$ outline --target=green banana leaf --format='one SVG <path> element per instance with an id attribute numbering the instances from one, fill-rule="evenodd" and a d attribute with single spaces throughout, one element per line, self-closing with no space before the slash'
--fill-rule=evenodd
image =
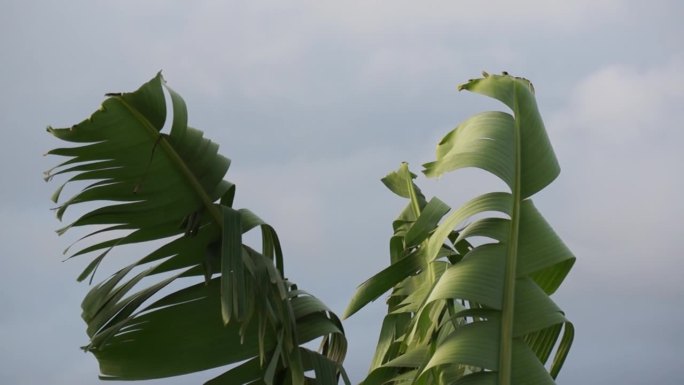
<path id="1" fill-rule="evenodd" d="M 233 208 L 235 185 L 223 179 L 231 162 L 218 153 L 218 145 L 204 137 L 202 132 L 187 125 L 187 112 L 184 100 L 164 83 L 160 73 L 134 93 L 109 94 L 100 109 L 74 127 L 47 130 L 55 136 L 76 146 L 53 149 L 47 154 L 67 157 L 65 161 L 46 173 L 46 180 L 64 173 L 71 176 L 52 196 L 57 203 L 65 185 L 85 183 L 85 188 L 60 203 L 55 212 L 60 221 L 71 206 L 88 203 L 85 213 L 57 232 L 63 234 L 73 227 L 95 227 L 93 231 L 79 240 L 98 239 L 69 256 L 90 255 L 91 261 L 78 279 L 93 278 L 98 267 L 115 246 L 137 243 L 162 242 L 161 246 L 95 285 L 83 300 L 82 307 L 90 342 L 84 349 L 94 354 L 100 364 L 101 378 L 116 380 L 141 380 L 179 375 L 231 364 L 237 364 L 208 384 L 304 384 L 337 384 L 340 378 L 349 383 L 342 365 L 347 345 L 340 319 L 322 303 L 286 279 L 280 242 L 274 229 L 249 210 Z M 242 243 L 242 234 L 257 228 L 261 231 L 262 245 L 259 251 Z M 167 114 L 165 90 L 171 102 L 172 119 L 169 133 L 163 132 Z M 312 351 L 300 345 L 318 339 L 322 341 L 319 351 Z M 162 297 L 162 288 L 173 292 Z"/>
<path id="2" fill-rule="evenodd" d="M 471 80 L 458 88 L 495 98 L 505 104 L 513 113 L 491 111 L 478 114 L 466 120 L 442 139 L 437 147 L 437 159 L 424 165 L 425 176 L 436 177 L 461 168 L 475 167 L 495 175 L 507 184 L 511 191 L 487 193 L 474 198 L 453 211 L 436 197 L 427 201 L 418 188 L 406 164 L 382 180 L 395 194 L 409 199 L 409 204 L 394 223 L 394 234 L 390 242 L 391 265 L 361 285 L 352 299 L 345 313 L 346 318 L 389 290 L 388 313 L 383 323 L 377 349 L 368 375 L 362 384 L 439 384 L 524 385 L 553 384 L 569 351 L 574 334 L 573 326 L 549 296 L 556 291 L 576 259 L 535 208 L 530 197 L 541 190 L 556 178 L 560 170 L 537 108 L 532 85 L 528 80 L 508 75 L 490 75 L 485 73 L 483 78 Z M 488 240 L 476 245 L 474 237 Z"/>

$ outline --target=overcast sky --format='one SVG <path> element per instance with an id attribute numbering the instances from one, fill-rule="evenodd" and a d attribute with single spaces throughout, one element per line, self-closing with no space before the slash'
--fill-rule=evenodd
<path id="1" fill-rule="evenodd" d="M 577 263 L 554 299 L 576 325 L 576 340 L 557 384 L 680 384 L 684 374 L 684 304 L 683 261 L 684 113 L 684 2 L 597 0 L 549 1 L 249 1 L 47 1 L 3 0 L 0 4 L 0 220 L 0 384 L 95 384 L 98 372 L 95 358 L 78 350 L 87 341 L 79 304 L 89 287 L 74 281 L 87 259 L 62 262 L 61 251 L 76 238 L 76 233 L 59 238 L 49 198 L 57 183 L 44 184 L 41 173 L 58 161 L 41 155 L 60 144 L 45 132 L 46 125 L 68 126 L 84 119 L 100 105 L 105 92 L 133 90 L 162 70 L 168 82 L 188 103 L 190 123 L 221 145 L 221 153 L 234 160 L 227 178 L 238 184 L 236 206 L 250 208 L 276 227 L 284 244 L 288 277 L 322 299 L 340 315 L 357 285 L 387 264 L 391 222 L 403 206 L 378 180 L 406 160 L 417 173 L 422 163 L 432 160 L 436 142 L 457 123 L 475 113 L 500 106 L 482 97 L 456 92 L 456 85 L 486 70 L 525 76 L 533 81 L 542 114 L 563 170 L 558 180 L 534 198 L 539 209 L 577 256 Z M 346 367 L 354 381 L 364 378 L 385 308 L 380 300 L 345 322 L 350 345 Z M 468 171 L 418 183 L 425 191 L 457 206 L 475 193 L 501 187 L 490 177 Z M 179 384 L 198 383 L 220 370 L 194 376 L 150 383 Z M 118 250 L 104 268 L 121 266 L 116 258 L 136 249 Z"/>

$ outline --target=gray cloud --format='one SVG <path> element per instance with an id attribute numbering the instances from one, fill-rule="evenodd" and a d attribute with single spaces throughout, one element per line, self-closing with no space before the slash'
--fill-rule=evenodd
<path id="1" fill-rule="evenodd" d="M 104 92 L 133 89 L 162 69 L 171 86 L 186 98 L 192 123 L 221 145 L 221 152 L 234 160 L 228 178 L 238 183 L 237 205 L 252 209 L 278 228 L 286 249 L 288 276 L 341 312 L 356 286 L 386 264 L 391 221 L 403 206 L 377 180 L 406 159 L 417 172 L 421 163 L 431 160 L 436 140 L 470 114 L 500 106 L 483 98 L 455 91 L 455 86 L 483 69 L 521 74 L 535 81 L 540 106 L 564 170 L 558 180 L 535 198 L 538 207 L 578 256 L 578 263 L 555 299 L 577 326 L 577 339 L 558 384 L 673 383 L 683 375 L 677 361 L 684 337 L 677 326 L 684 320 L 680 304 L 684 289 L 677 275 L 681 268 L 682 169 L 681 132 L 683 90 L 681 3 L 666 0 L 655 5 L 632 1 L 516 2 L 428 2 L 419 7 L 409 2 L 380 3 L 260 2 L 241 3 L 212 1 L 171 4 L 167 2 L 23 2 L 11 0 L 0 6 L 0 36 L 3 70 L 0 74 L 0 129 L 4 136 L 0 153 L 2 229 L 0 283 L 0 339 L 0 382 L 14 384 L 43 383 L 46 377 L 56 384 L 92 384 L 98 374 L 95 360 L 77 349 L 85 340 L 78 303 L 87 289 L 73 281 L 86 260 L 62 262 L 60 252 L 76 234 L 60 239 L 51 231 L 60 225 L 50 216 L 48 198 L 56 183 L 46 187 L 39 176 L 57 160 L 40 155 L 57 144 L 42 131 L 47 124 L 71 125 L 96 110 Z M 362 379 L 375 343 L 384 307 L 380 301 L 345 323 L 351 341 L 347 367 L 354 380 Z M 468 171 L 436 181 L 420 179 L 421 186 L 455 206 L 478 192 L 502 188 L 493 178 Z M 186 383 L 211 376 L 202 374 L 161 383 Z"/>

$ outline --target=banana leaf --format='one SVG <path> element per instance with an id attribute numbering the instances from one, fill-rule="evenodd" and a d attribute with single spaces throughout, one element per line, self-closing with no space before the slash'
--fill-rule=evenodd
<path id="1" fill-rule="evenodd" d="M 506 74 L 492 75 L 484 73 L 482 78 L 470 80 L 458 88 L 495 98 L 508 107 L 509 111 L 488 111 L 472 116 L 446 135 L 438 144 L 435 161 L 425 164 L 423 172 L 427 177 L 439 177 L 446 173 L 466 167 L 478 168 L 494 175 L 507 184 L 509 191 L 488 193 L 475 197 L 454 211 L 438 198 L 426 199 L 414 182 L 415 177 L 405 164 L 382 181 L 395 193 L 410 202 L 394 223 L 394 234 L 390 242 L 390 266 L 360 285 L 345 313 L 346 318 L 389 290 L 388 313 L 382 325 L 378 346 L 368 375 L 362 384 L 433 384 L 530 385 L 553 384 L 566 358 L 574 336 L 574 326 L 549 296 L 558 289 L 576 259 L 535 207 L 531 198 L 558 177 L 560 169 L 537 107 L 533 86 L 528 80 Z"/>
<path id="2" fill-rule="evenodd" d="M 53 195 L 57 217 L 61 220 L 71 206 L 82 206 L 86 212 L 59 230 L 59 235 L 78 227 L 92 228 L 77 244 L 93 239 L 91 243 L 69 254 L 69 258 L 84 255 L 91 259 L 78 279 L 92 281 L 97 269 L 114 247 L 129 244 L 162 244 L 151 252 L 139 256 L 135 262 L 120 267 L 115 273 L 93 286 L 82 302 L 82 314 L 90 341 L 84 348 L 98 359 L 102 380 L 140 380 L 174 376 L 232 364 L 226 373 L 208 382 L 212 384 L 291 383 L 337 384 L 340 378 L 349 383 L 342 365 L 346 351 L 346 341 L 340 319 L 321 302 L 285 278 L 283 257 L 279 239 L 274 229 L 250 210 L 233 208 L 236 186 L 224 178 L 231 162 L 218 153 L 218 145 L 204 137 L 201 131 L 188 126 L 186 106 L 182 98 L 165 84 L 159 74 L 134 92 L 110 94 L 97 111 L 80 123 L 68 128 L 48 128 L 49 133 L 74 146 L 52 149 L 48 154 L 67 158 L 45 174 L 47 181 L 62 174 L 70 176 Z M 262 247 L 254 248 L 242 242 L 243 234 L 255 228 L 261 231 Z M 60 200 L 64 187 L 70 185 L 85 187 L 67 199 Z M 313 352 L 301 344 L 321 339 L 321 348 Z"/>

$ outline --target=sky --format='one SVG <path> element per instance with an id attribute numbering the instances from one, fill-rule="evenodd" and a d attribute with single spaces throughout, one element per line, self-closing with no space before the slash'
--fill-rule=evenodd
<path id="1" fill-rule="evenodd" d="M 357 285 L 387 265 L 391 224 L 405 203 L 387 190 L 378 180 L 406 160 L 416 172 L 433 157 L 438 139 L 470 115 L 501 106 L 483 97 L 456 91 L 456 86 L 484 70 L 523 76 L 533 81 L 541 112 L 563 171 L 557 180 L 534 197 L 535 204 L 577 257 L 576 265 L 553 298 L 576 326 L 575 342 L 557 384 L 679 384 L 684 375 L 684 306 L 683 254 L 684 120 L 684 3 L 680 1 L 558 0 L 484 1 L 197 1 L 3 0 L 0 4 L 0 220 L 0 384 L 96 384 L 97 360 L 78 349 L 87 342 L 79 304 L 89 287 L 74 280 L 88 259 L 63 260 L 62 250 L 77 238 L 76 232 L 59 238 L 53 231 L 59 227 L 49 198 L 58 183 L 44 183 L 42 173 L 58 161 L 42 154 L 60 144 L 44 131 L 46 126 L 71 126 L 97 110 L 106 92 L 131 91 L 162 70 L 169 85 L 186 99 L 190 123 L 220 145 L 220 152 L 234 161 L 226 178 L 238 184 L 236 206 L 249 208 L 276 227 L 283 243 L 288 277 L 342 314 Z M 350 345 L 345 366 L 355 383 L 364 378 L 385 309 L 381 299 L 344 322 Z M 466 170 L 435 180 L 417 179 L 422 189 L 456 207 L 475 194 L 502 187 L 493 177 Z M 148 384 L 198 384 L 222 371 L 212 371 Z M 122 247 L 105 264 L 104 269 L 115 268 L 138 249 Z"/>

